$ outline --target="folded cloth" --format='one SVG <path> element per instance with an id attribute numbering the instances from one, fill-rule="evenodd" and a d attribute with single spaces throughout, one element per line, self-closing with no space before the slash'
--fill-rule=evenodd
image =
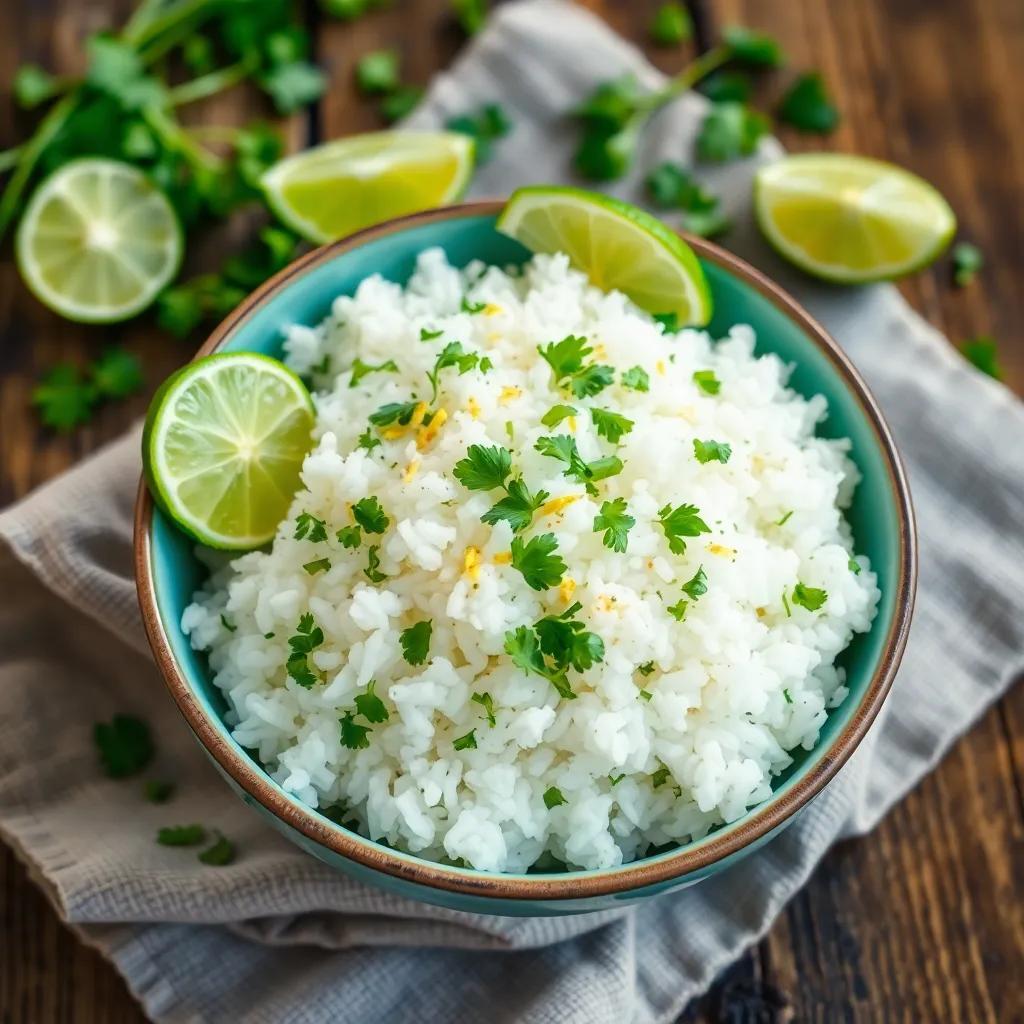
<path id="1" fill-rule="evenodd" d="M 1003 387 L 975 372 L 886 285 L 850 291 L 814 284 L 781 266 L 759 242 L 748 217 L 751 174 L 781 149 L 768 140 L 757 155 L 706 175 L 738 224 L 727 243 L 790 289 L 827 325 L 854 359 L 882 404 L 907 463 L 917 507 L 922 567 L 916 617 L 902 669 L 882 718 L 835 781 L 779 838 L 727 872 L 688 890 L 628 909 L 561 919 L 497 919 L 419 905 L 353 882 L 288 844 L 234 797 L 210 767 L 167 695 L 149 656 L 137 611 L 130 560 L 131 512 L 139 466 L 137 430 L 0 516 L 0 832 L 18 851 L 63 918 L 114 962 L 153 1020 L 179 1022 L 490 1022 L 494 1019 L 594 1023 L 669 1021 L 732 959 L 765 932 L 835 839 L 865 832 L 926 772 L 1022 668 L 1024 572 L 1024 448 L 995 439 L 1024 436 L 1024 409 Z M 653 87 L 663 79 L 639 55 L 586 12 L 566 4 L 542 1 L 504 6 L 450 72 L 440 76 L 409 124 L 426 128 L 492 99 L 501 103 L 515 125 L 473 185 L 479 195 L 506 195 L 515 185 L 566 178 L 572 142 L 564 114 L 601 79 L 628 71 Z M 148 718 L 160 745 L 152 776 L 178 782 L 173 802 L 158 807 L 143 801 L 137 783 L 109 780 L 98 771 L 91 724 L 119 711 Z M 663 112 L 645 136 L 636 171 L 615 190 L 636 199 L 640 175 L 660 159 L 686 160 L 705 103 L 688 95 Z M 218 827 L 238 844 L 238 861 L 216 870 L 153 842 L 158 826 L 194 821 Z"/>

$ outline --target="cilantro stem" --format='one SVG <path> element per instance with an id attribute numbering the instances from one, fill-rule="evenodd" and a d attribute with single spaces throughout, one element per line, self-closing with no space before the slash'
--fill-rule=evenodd
<path id="1" fill-rule="evenodd" d="M 180 154 L 194 166 L 211 171 L 217 171 L 223 163 L 222 159 L 200 145 L 179 125 L 167 111 L 154 107 L 147 107 L 143 112 L 144 119 L 149 126 L 158 136 L 167 148 Z"/>
<path id="2" fill-rule="evenodd" d="M 14 216 L 20 211 L 21 197 L 39 159 L 46 148 L 60 132 L 77 105 L 79 96 L 77 89 L 56 103 L 41 121 L 32 137 L 20 149 L 20 155 L 14 167 L 14 171 L 0 197 L 0 240 Z"/>
<path id="3" fill-rule="evenodd" d="M 175 107 L 194 102 L 209 97 L 243 81 L 253 71 L 251 62 L 244 60 L 213 72 L 203 75 L 183 84 L 170 89 L 167 93 L 168 106 Z"/>
<path id="4" fill-rule="evenodd" d="M 3 173 L 17 165 L 21 155 L 23 148 L 22 146 L 17 146 L 4 151 L 0 151 L 0 173 Z"/>
<path id="5" fill-rule="evenodd" d="M 649 97 L 648 102 L 652 111 L 677 96 L 691 89 L 703 79 L 727 63 L 734 55 L 731 47 L 727 45 L 720 45 L 699 56 L 669 81 L 665 87 Z"/>
<path id="6" fill-rule="evenodd" d="M 146 18 L 130 32 L 126 30 L 122 36 L 124 41 L 135 47 L 144 63 L 151 64 L 182 42 L 204 21 L 213 16 L 221 5 L 215 0 L 181 0 L 179 4 L 169 7 L 161 16 L 150 19 Z"/>
<path id="7" fill-rule="evenodd" d="M 132 43 L 150 25 L 154 22 L 164 6 L 164 0 L 141 0 L 127 21 L 122 32 L 122 38 L 127 42 Z"/>

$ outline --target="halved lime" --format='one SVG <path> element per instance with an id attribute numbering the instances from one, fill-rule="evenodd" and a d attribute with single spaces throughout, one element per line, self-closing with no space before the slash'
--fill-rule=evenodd
<path id="1" fill-rule="evenodd" d="M 498 230 L 516 239 L 533 252 L 565 252 L 574 266 L 586 273 L 595 285 L 605 290 L 618 289 L 651 314 L 676 314 L 680 325 L 705 325 L 711 317 L 712 301 L 706 278 L 694 252 L 675 232 L 646 212 L 621 200 L 571 187 L 547 186 L 527 186 L 513 193 L 497 221 Z"/>
<path id="2" fill-rule="evenodd" d="M 41 302 L 68 319 L 93 323 L 108 323 L 128 319 L 146 308 L 175 275 L 181 262 L 183 239 L 178 219 L 165 195 L 137 168 L 114 160 L 87 158 L 70 162 L 42 182 L 31 197 L 20 224 L 16 241 L 16 258 L 22 278 Z"/>
<path id="3" fill-rule="evenodd" d="M 153 498 L 180 527 L 203 543 L 216 548 L 239 550 L 255 548 L 272 539 L 298 488 L 301 465 L 311 447 L 314 410 L 311 397 L 299 378 L 278 361 L 253 352 L 214 354 L 191 363 L 170 377 L 155 395 L 148 412 L 142 443 L 144 470 Z"/>
<path id="4" fill-rule="evenodd" d="M 779 253 L 808 273 L 834 282 L 855 284 L 902 276 L 934 261 L 952 240 L 956 226 L 955 214 L 940 193 L 920 177 L 886 162 L 844 154 L 799 154 L 762 167 L 755 177 L 754 196 L 756 216 L 762 232 Z"/>
<path id="5" fill-rule="evenodd" d="M 466 187 L 473 169 L 473 141 L 466 135 L 450 132 L 381 131 L 348 137 L 302 151 L 275 164 L 263 176 L 262 183 L 268 202 L 282 221 L 309 241 L 324 244 L 376 223 L 408 213 L 439 206 L 457 199 Z"/>

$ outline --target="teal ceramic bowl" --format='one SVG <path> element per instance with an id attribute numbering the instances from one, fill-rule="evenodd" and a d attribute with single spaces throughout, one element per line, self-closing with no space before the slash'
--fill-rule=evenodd
<path id="1" fill-rule="evenodd" d="M 138 590 L 144 621 L 156 660 L 179 707 L 205 750 L 240 797 L 303 849 L 357 879 L 405 896 L 465 911 L 509 915 L 568 914 L 601 909 L 686 887 L 724 869 L 768 841 L 820 792 L 854 750 L 878 712 L 895 674 L 908 634 L 916 577 L 914 525 L 906 478 L 886 424 L 865 385 L 836 343 L 790 298 L 747 264 L 706 241 L 689 238 L 708 275 L 716 310 L 711 332 L 723 335 L 732 323 L 749 322 L 757 331 L 759 349 L 773 351 L 795 366 L 791 385 L 806 396 L 821 392 L 829 401 L 829 416 L 820 433 L 852 438 L 852 457 L 864 476 L 848 515 L 858 544 L 878 573 L 882 599 L 871 632 L 858 638 L 841 657 L 851 694 L 830 716 L 813 751 L 803 752 L 777 782 L 771 799 L 703 839 L 611 870 L 495 875 L 432 863 L 377 844 L 328 820 L 281 789 L 233 739 L 223 721 L 224 704 L 203 657 L 192 650 L 178 623 L 204 573 L 191 542 L 156 509 L 142 484 L 136 510 L 135 551 Z M 421 249 L 441 245 L 455 265 L 478 259 L 502 265 L 524 261 L 529 253 L 494 228 L 500 202 L 469 204 L 403 217 L 307 254 L 257 291 L 221 324 L 199 354 L 220 350 L 252 350 L 280 356 L 283 324 L 320 322 L 338 293 L 352 293 L 362 279 L 375 272 L 404 283 Z"/>

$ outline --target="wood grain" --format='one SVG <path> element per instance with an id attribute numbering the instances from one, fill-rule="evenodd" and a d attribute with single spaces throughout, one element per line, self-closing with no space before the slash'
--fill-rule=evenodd
<path id="1" fill-rule="evenodd" d="M 1024 697 L 1019 689 L 983 718 L 940 766 L 866 838 L 834 849 L 763 942 L 726 972 L 710 994 L 685 1010 L 687 1022 L 880 1021 L 1006 1022 L 1024 1019 L 1024 993 L 1018 977 L 1024 954 Z M 739 22 L 766 29 L 779 37 L 790 58 L 789 68 L 768 77 L 759 88 L 758 102 L 771 106 L 799 68 L 821 68 L 844 114 L 840 129 L 827 140 L 780 131 L 790 149 L 840 149 L 895 160 L 930 178 L 955 205 L 963 236 L 981 245 L 988 263 L 970 289 L 952 289 L 947 259 L 901 286 L 912 304 L 954 341 L 988 332 L 998 338 L 1011 385 L 1024 392 L 1024 291 L 1018 282 L 1024 261 L 1024 134 L 1019 129 L 1024 98 L 1024 5 L 1018 0 L 843 0 L 691 0 L 698 38 L 679 48 L 651 48 L 645 35 L 658 0 L 584 0 L 622 34 L 645 47 L 654 62 L 669 73 L 715 38 L 723 25 Z M 27 405 L 33 383 L 44 369 L 61 358 L 84 362 L 111 341 L 125 344 L 143 357 L 149 389 L 190 354 L 190 346 L 158 334 L 144 320 L 111 330 L 80 329 L 45 312 L 22 288 L 8 254 L 0 267 L 0 504 L 9 502 L 119 433 L 145 408 L 147 395 L 104 409 L 94 422 L 68 439 L 41 431 Z M 5 1024 L 118 1024 L 144 1019 L 114 971 L 59 922 L 10 851 L 0 849 L 0 1023 Z M 383 126 L 378 114 L 353 88 L 354 63 L 363 52 L 386 46 L 400 49 L 406 80 L 423 84 L 456 54 L 463 41 L 444 0 L 395 0 L 393 6 L 351 24 L 325 23 L 311 3 L 304 8 L 332 88 L 313 112 L 285 126 L 292 144 Z M 40 0 L 0 7 L 0 84 L 26 59 L 68 72 L 80 67 L 80 37 L 117 20 L 128 0 Z M 255 110 L 241 90 L 189 115 L 240 121 Z M 26 125 L 8 102 L 0 102 L 0 146 L 14 143 Z"/>

